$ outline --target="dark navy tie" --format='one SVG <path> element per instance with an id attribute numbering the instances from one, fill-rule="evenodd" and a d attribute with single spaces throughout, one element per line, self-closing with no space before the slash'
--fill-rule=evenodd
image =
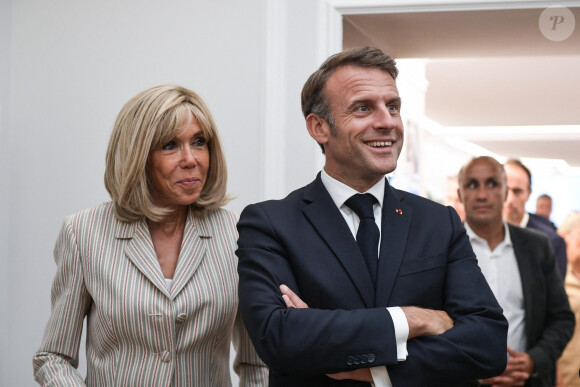
<path id="1" fill-rule="evenodd" d="M 356 236 L 357 243 L 361 251 L 374 284 L 376 284 L 376 279 L 378 263 L 378 246 L 380 233 L 375 221 L 374 215 L 373 206 L 377 201 L 373 195 L 369 194 L 355 194 L 344 203 L 355 212 L 360 219 L 359 227 Z"/>

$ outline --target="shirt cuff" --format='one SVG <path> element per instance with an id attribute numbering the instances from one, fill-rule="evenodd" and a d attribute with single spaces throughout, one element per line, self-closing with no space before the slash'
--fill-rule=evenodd
<path id="1" fill-rule="evenodd" d="M 397 346 L 397 361 L 405 361 L 408 354 L 406 345 L 409 333 L 409 326 L 406 317 L 404 313 L 400 307 L 388 307 L 387 310 L 390 314 L 394 325 L 396 344 Z"/>
<path id="2" fill-rule="evenodd" d="M 372 385 L 375 387 L 392 387 L 392 383 L 389 376 L 387 371 L 386 366 L 381 366 L 377 367 L 373 367 L 369 369 L 371 373 L 373 381 Z"/>

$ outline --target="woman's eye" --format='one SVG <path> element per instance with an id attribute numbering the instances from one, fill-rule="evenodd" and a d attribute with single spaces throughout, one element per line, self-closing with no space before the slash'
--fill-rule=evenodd
<path id="1" fill-rule="evenodd" d="M 162 150 L 173 150 L 177 148 L 177 144 L 176 141 L 172 140 L 162 146 Z"/>
<path id="2" fill-rule="evenodd" d="M 206 145 L 207 142 L 205 138 L 198 138 L 193 141 L 194 146 L 202 146 Z"/>

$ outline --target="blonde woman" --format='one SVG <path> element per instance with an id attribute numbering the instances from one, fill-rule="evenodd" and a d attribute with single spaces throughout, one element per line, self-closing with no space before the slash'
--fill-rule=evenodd
<path id="1" fill-rule="evenodd" d="M 226 166 L 216 126 L 207 106 L 196 93 L 178 86 L 166 85 L 146 90 L 128 101 L 117 117 L 106 155 L 105 185 L 112 201 L 65 218 L 54 252 L 57 270 L 52 289 L 52 312 L 40 347 L 33 360 L 35 380 L 42 385 L 77 386 L 230 386 L 229 351 L 232 339 L 237 352 L 234 368 L 240 376 L 240 386 L 267 386 L 267 370 L 256 354 L 249 340 L 238 312 L 236 260 L 236 216 L 222 207 L 228 200 L 226 193 Z M 83 322 L 87 320 L 87 375 L 84 379 L 76 370 Z"/>
<path id="2" fill-rule="evenodd" d="M 557 366 L 559 377 L 559 385 L 567 387 L 580 387 L 580 379 L 579 375 L 580 371 L 580 211 L 574 211 L 568 215 L 558 229 L 558 233 L 563 237 L 566 243 L 566 248 L 568 263 L 567 273 L 564 282 L 565 289 L 569 300 L 570 306 L 575 316 L 576 326 L 572 338 L 567 345 L 558 361 Z"/>

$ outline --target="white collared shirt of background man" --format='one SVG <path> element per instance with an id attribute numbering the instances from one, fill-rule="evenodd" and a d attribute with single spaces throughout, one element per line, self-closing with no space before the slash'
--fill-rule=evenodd
<path id="1" fill-rule="evenodd" d="M 465 225 L 466 231 L 483 274 L 502 309 L 509 324 L 508 333 L 508 346 L 519 352 L 526 352 L 526 346 L 524 300 L 523 291 L 519 269 L 507 224 L 504 221 L 505 239 L 491 251 L 486 240 L 476 235 L 466 222 Z"/>

